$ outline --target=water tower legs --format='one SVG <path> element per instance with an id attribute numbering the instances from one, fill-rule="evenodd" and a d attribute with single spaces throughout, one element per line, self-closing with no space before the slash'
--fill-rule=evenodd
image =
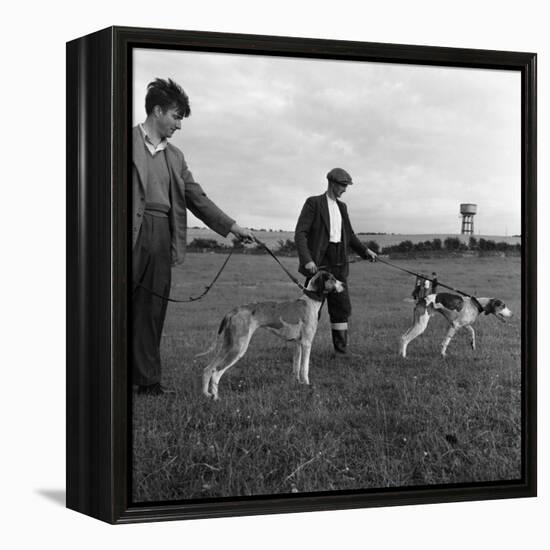
<path id="1" fill-rule="evenodd" d="M 474 231 L 474 227 L 473 220 L 477 212 L 477 205 L 472 203 L 460 203 L 460 213 L 462 216 L 461 234 L 473 235 Z"/>
<path id="2" fill-rule="evenodd" d="M 474 215 L 468 214 L 463 214 L 462 220 L 461 233 L 464 234 L 473 235 L 474 231 L 474 225 L 473 221 L 474 219 Z"/>

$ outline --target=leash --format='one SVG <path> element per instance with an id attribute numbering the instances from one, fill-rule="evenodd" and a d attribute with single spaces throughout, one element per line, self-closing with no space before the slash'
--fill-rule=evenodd
<path id="1" fill-rule="evenodd" d="M 483 312 L 484 310 L 480 303 L 475 296 L 472 295 L 458 289 L 452 287 L 441 282 L 437 279 L 435 281 L 437 285 L 452 291 L 460 294 L 473 300 L 474 303 L 480 312 Z M 402 271 L 415 276 L 421 279 L 427 280 L 434 283 L 434 280 L 420 274 L 393 264 L 383 259 L 377 258 L 377 260 L 391 267 Z"/>
<path id="2" fill-rule="evenodd" d="M 204 291 L 198 297 L 191 297 L 188 299 L 176 299 L 161 295 L 141 283 L 136 283 L 136 285 L 142 288 L 151 294 L 166 301 L 174 303 L 188 303 L 197 301 L 203 298 L 210 291 L 225 268 L 229 260 L 233 253 L 234 248 L 232 248 L 226 258 L 221 267 L 209 285 L 206 286 Z M 264 249 L 280 266 L 287 275 L 302 291 L 306 291 L 305 287 L 297 279 L 280 261 L 270 249 L 267 245 L 254 236 L 254 241 Z"/>
<path id="3" fill-rule="evenodd" d="M 214 285 L 217 280 L 225 268 L 229 260 L 233 253 L 234 248 L 232 248 L 226 258 L 221 267 L 209 285 L 205 286 L 205 290 L 199 296 L 195 297 L 189 297 L 189 299 L 175 299 L 161 295 L 162 294 L 157 293 L 151 289 L 140 283 L 134 283 L 138 286 L 142 288 L 151 294 L 166 301 L 174 303 L 188 303 L 200 300 L 207 294 Z"/>
<path id="4" fill-rule="evenodd" d="M 287 275 L 299 288 L 301 290 L 307 294 L 308 291 L 306 290 L 305 286 L 300 283 L 295 276 L 292 275 L 279 260 L 266 244 L 262 242 L 254 236 L 255 241 L 265 250 L 266 250 L 271 257 L 276 261 Z M 322 310 L 326 300 L 324 295 L 321 301 L 321 305 L 318 312 L 318 320 L 320 319 Z"/>
<path id="5" fill-rule="evenodd" d="M 289 270 L 285 267 L 271 250 L 267 246 L 267 245 L 254 236 L 255 242 L 260 245 L 263 249 L 267 251 L 270 256 L 275 260 L 287 275 L 302 291 L 306 290 L 304 286 L 298 281 L 296 277 L 292 275 Z"/>
<path id="6" fill-rule="evenodd" d="M 476 297 L 470 294 L 463 291 L 442 283 L 439 279 L 435 280 L 423 275 L 408 269 L 402 267 L 392 263 L 377 256 L 375 261 L 382 263 L 388 266 L 406 273 L 414 276 L 421 279 L 430 281 L 432 284 L 436 281 L 437 285 L 462 295 L 462 296 L 469 297 L 474 303 L 480 312 L 484 311 L 483 307 L 477 299 Z M 345 263 L 358 263 L 358 260 L 351 260 Z M 328 266 L 319 266 L 321 268 Z M 339 265 L 345 265 L 343 264 L 336 264 Z"/>

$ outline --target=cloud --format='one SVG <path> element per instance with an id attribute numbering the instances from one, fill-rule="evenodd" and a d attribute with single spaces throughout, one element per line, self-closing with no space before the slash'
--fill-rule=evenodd
<path id="1" fill-rule="evenodd" d="M 185 88 L 191 99 L 192 116 L 183 122 L 183 128 L 171 141 L 183 151 L 196 178 L 216 203 L 245 226 L 293 229 L 305 197 L 325 191 L 325 175 L 331 167 L 342 166 L 352 174 L 355 182 L 343 199 L 348 202 L 356 231 L 379 231 L 413 233 L 450 233 L 459 231 L 459 202 L 477 202 L 479 212 L 476 221 L 486 234 L 520 233 L 520 76 L 517 72 L 454 68 L 155 50 L 136 50 L 134 58 L 134 123 L 144 119 L 143 100 L 146 84 L 156 76 L 173 78 Z"/>

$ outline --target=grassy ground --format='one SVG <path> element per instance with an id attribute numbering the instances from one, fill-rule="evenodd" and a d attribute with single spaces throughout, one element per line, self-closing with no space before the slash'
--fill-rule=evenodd
<path id="1" fill-rule="evenodd" d="M 491 316 L 477 319 L 477 351 L 471 351 L 466 331 L 457 333 L 444 359 L 439 356 L 439 347 L 446 329 L 444 319 L 435 315 L 425 333 L 410 344 L 406 361 L 398 356 L 399 338 L 412 321 L 412 304 L 402 301 L 412 293 L 413 278 L 380 264 L 360 263 L 351 265 L 350 285 L 354 310 L 350 325 L 351 345 L 363 356 L 348 363 L 331 360 L 330 328 L 324 310 L 312 351 L 310 374 L 312 389 L 291 381 L 291 346 L 268 332 L 258 330 L 245 357 L 220 380 L 220 402 L 212 402 L 201 396 L 200 377 L 209 357 L 193 358 L 212 343 L 222 316 L 234 306 L 250 302 L 297 297 L 299 292 L 270 257 L 264 256 L 234 256 L 213 290 L 201 302 L 169 306 L 163 345 L 163 383 L 177 391 L 175 397 L 136 396 L 134 402 L 133 480 L 135 501 L 147 501 L 336 490 L 519 479 L 520 475 L 520 258 L 483 258 L 402 262 L 402 266 L 425 273 L 437 272 L 440 280 L 473 294 L 502 298 L 515 314 L 506 325 Z M 184 268 L 174 270 L 173 295 L 184 298 L 200 294 L 224 259 L 222 255 L 190 254 Z M 294 273 L 297 259 L 282 259 Z"/>

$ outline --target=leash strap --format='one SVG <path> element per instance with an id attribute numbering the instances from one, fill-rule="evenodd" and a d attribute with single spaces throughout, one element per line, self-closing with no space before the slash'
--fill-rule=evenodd
<path id="1" fill-rule="evenodd" d="M 265 250 L 266 250 L 271 257 L 276 261 L 291 280 L 304 292 L 305 288 L 290 272 L 280 261 L 276 256 L 267 246 L 267 245 L 255 237 L 254 236 L 255 241 Z"/>
<path id="2" fill-rule="evenodd" d="M 206 286 L 202 294 L 196 297 L 191 297 L 188 299 L 174 299 L 160 294 L 140 283 L 136 283 L 136 285 L 142 288 L 151 294 L 166 301 L 174 303 L 188 303 L 200 300 L 210 291 L 225 268 L 234 250 L 232 247 L 221 267 L 210 284 Z M 305 291 L 305 287 L 294 277 L 269 248 L 265 243 L 254 237 L 254 240 L 276 261 L 291 280 L 303 291 Z"/>
<path id="3" fill-rule="evenodd" d="M 435 281 L 430 278 L 410 270 L 403 268 L 381 258 L 377 255 L 376 261 L 388 265 L 388 266 L 401 271 L 422 279 L 427 280 L 433 283 Z M 483 307 L 480 303 L 475 296 L 474 296 L 458 289 L 452 287 L 441 282 L 442 281 L 437 280 L 437 285 L 467 297 L 471 298 L 474 303 L 480 312 L 484 311 Z M 346 263 L 357 263 L 357 260 L 351 260 Z M 321 268 L 328 266 L 319 266 Z M 343 265 L 342 263 L 337 265 Z"/>
<path id="4" fill-rule="evenodd" d="M 476 297 L 469 294 L 465 292 L 440 282 L 441 281 L 437 280 L 437 285 L 447 289 L 458 293 L 464 296 L 471 298 L 480 312 L 484 311 L 483 307 L 477 299 Z M 376 260 L 389 266 L 407 273 L 415 276 L 422 279 L 427 280 L 433 283 L 434 280 L 422 275 L 406 269 L 379 258 Z"/>
<path id="5" fill-rule="evenodd" d="M 232 254 L 233 254 L 234 248 L 232 248 L 227 256 L 225 260 L 210 284 L 206 286 L 204 291 L 199 296 L 195 297 L 191 297 L 188 299 L 175 299 L 168 297 L 162 295 L 157 293 L 151 289 L 140 283 L 134 283 L 138 286 L 142 288 L 151 294 L 166 301 L 174 303 L 188 303 L 200 300 L 207 294 L 214 285 L 217 280 L 225 268 Z"/>

